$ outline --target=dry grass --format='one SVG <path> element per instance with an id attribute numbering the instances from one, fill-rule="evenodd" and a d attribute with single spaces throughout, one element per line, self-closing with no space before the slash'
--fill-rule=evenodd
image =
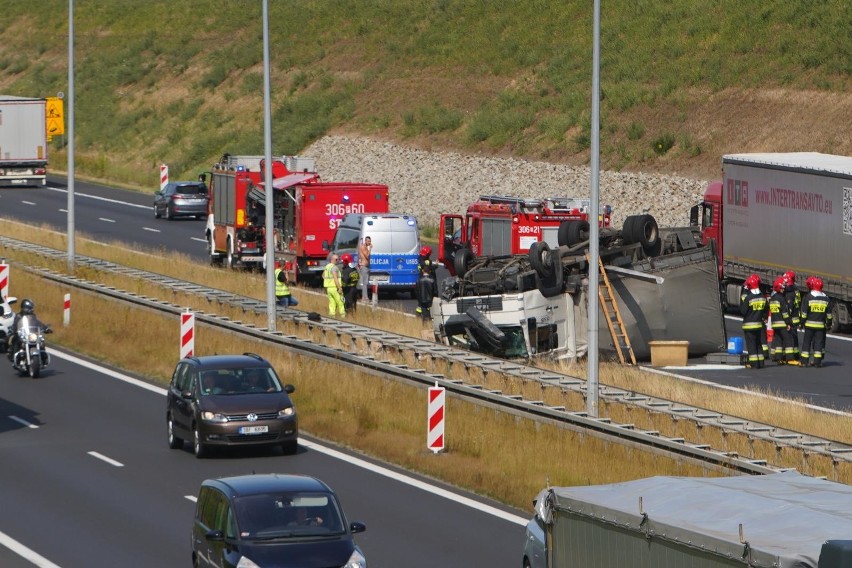
<path id="1" fill-rule="evenodd" d="M 283 376 L 298 387 L 296 398 L 304 431 L 524 508 L 542 486 L 617 482 L 650 475 L 708 475 L 699 467 L 551 426 L 450 399 L 447 410 L 447 452 L 434 456 L 425 447 L 425 395 L 423 390 L 296 356 L 258 341 L 251 341 L 199 325 L 195 335 L 197 354 L 255 351 L 270 359 Z M 63 288 L 13 267 L 12 293 L 35 299 L 41 317 L 55 326 L 52 342 L 166 384 L 178 355 L 178 318 L 107 302 L 96 295 L 74 292 L 71 326 L 61 327 Z M 849 418 L 822 414 L 783 401 L 733 393 L 614 365 L 601 365 L 600 382 L 852 444 L 852 422 Z M 797 468 L 804 472 L 852 483 L 852 472 L 827 460 L 782 449 L 714 428 L 697 428 L 693 422 L 640 411 L 630 406 L 604 403 L 600 415 L 647 429 Z M 127 250 L 116 244 L 107 247 L 78 237 L 77 252 L 211 286 L 258 298 L 263 297 L 263 276 L 211 268 L 171 254 L 166 262 L 159 256 Z M 77 275 L 88 279 L 265 327 L 265 315 L 248 313 L 156 287 L 150 283 L 80 268 Z M 531 381 L 509 381 L 495 374 L 473 371 L 470 379 L 492 388 L 576 410 L 585 409 L 585 401 L 577 393 Z M 421 322 L 390 313 L 362 309 L 356 316 L 358 323 L 419 337 Z M 0 255 L 22 264 L 46 266 L 63 272 L 65 263 L 0 247 Z M 324 312 L 325 297 L 312 291 L 300 290 L 301 307 Z M 50 231 L 32 233 L 39 244 L 65 250 L 64 236 Z M 585 378 L 586 370 L 582 363 L 551 364 L 554 371 Z M 15 227 L 3 222 L 0 233 L 13 235 Z M 127 335 L 133 329 L 133 341 L 114 341 Z M 430 372 L 456 372 L 437 368 Z"/>

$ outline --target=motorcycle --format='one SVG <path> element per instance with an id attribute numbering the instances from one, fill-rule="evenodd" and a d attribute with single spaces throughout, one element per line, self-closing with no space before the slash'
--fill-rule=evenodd
<path id="1" fill-rule="evenodd" d="M 20 320 L 17 333 L 18 340 L 12 358 L 13 367 L 22 374 L 28 375 L 32 378 L 38 378 L 43 368 L 49 365 L 50 357 L 45 346 L 45 334 L 53 333 L 51 329 L 42 323 L 33 315 L 23 315 Z"/>

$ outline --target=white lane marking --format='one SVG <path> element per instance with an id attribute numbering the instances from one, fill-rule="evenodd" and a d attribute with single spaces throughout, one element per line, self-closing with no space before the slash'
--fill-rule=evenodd
<path id="1" fill-rule="evenodd" d="M 123 467 L 125 465 L 104 455 L 94 451 L 90 451 L 86 453 L 91 456 L 101 460 L 107 463 L 116 467 Z"/>
<path id="2" fill-rule="evenodd" d="M 162 232 L 158 229 L 156 229 L 148 227 L 143 227 L 143 230 L 153 232 L 158 233 Z"/>
<path id="3" fill-rule="evenodd" d="M 19 423 L 29 428 L 36 429 L 40 427 L 25 420 L 15 416 L 11 415 L 10 414 L 9 418 L 14 421 Z"/>
<path id="4" fill-rule="evenodd" d="M 64 213 L 68 213 L 68 210 L 63 208 L 60 208 L 59 211 Z"/>
<path id="5" fill-rule="evenodd" d="M 116 221 L 112 219 L 107 218 L 99 217 L 99 220 L 106 222 L 115 223 Z"/>
<path id="6" fill-rule="evenodd" d="M 0 532 L 0 544 L 11 550 L 19 556 L 30 562 L 39 568 L 60 568 L 59 566 L 51 562 L 34 551 L 21 544 L 2 532 Z"/>
<path id="7" fill-rule="evenodd" d="M 81 193 L 74 191 L 74 197 L 83 197 L 106 202 L 124 205 L 131 207 L 146 209 L 150 209 L 152 205 L 141 205 L 118 200 Z M 57 188 L 46 186 L 46 189 L 62 193 L 67 193 L 66 189 Z"/>
<path id="8" fill-rule="evenodd" d="M 494 507 L 480 503 L 474 500 L 405 475 L 346 454 L 320 444 L 300 439 L 299 444 L 311 449 L 362 468 L 409 485 L 422 490 L 505 520 L 522 526 L 526 525 L 529 519 L 506 512 Z M 50 355 L 70 361 L 76 364 L 165 396 L 168 390 L 144 382 L 134 378 L 80 359 L 67 353 L 50 350 Z"/>
<path id="9" fill-rule="evenodd" d="M 29 201 L 23 200 L 22 201 L 23 204 L 35 206 L 36 204 L 37 203 Z"/>
<path id="10" fill-rule="evenodd" d="M 192 495 L 187 495 L 184 497 L 194 503 L 198 502 L 197 501 L 197 497 Z"/>
<path id="11" fill-rule="evenodd" d="M 196 237 L 191 237 L 191 241 L 192 240 L 204 243 L 206 244 L 208 242 L 207 239 L 200 238 Z"/>

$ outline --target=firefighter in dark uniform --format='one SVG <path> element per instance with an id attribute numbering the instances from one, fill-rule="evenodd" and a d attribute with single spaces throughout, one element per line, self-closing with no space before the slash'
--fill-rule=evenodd
<path id="1" fill-rule="evenodd" d="M 748 356 L 747 368 L 763 368 L 765 357 L 764 351 L 765 345 L 765 323 L 769 313 L 769 303 L 760 289 L 760 277 L 753 274 L 745 280 L 745 288 L 741 297 L 740 306 L 740 311 L 743 318 L 742 326 L 745 346 Z"/>
<path id="2" fill-rule="evenodd" d="M 430 266 L 426 265 L 423 269 L 416 284 L 415 291 L 415 296 L 418 302 L 418 307 L 417 311 L 424 322 L 431 320 L 431 307 L 434 299 L 437 295 L 437 285 Z"/>
<path id="3" fill-rule="evenodd" d="M 341 260 L 343 263 L 342 277 L 344 305 L 345 309 L 353 313 L 357 310 L 357 305 L 359 290 L 358 286 L 360 281 L 360 276 L 356 265 L 353 261 L 353 256 L 347 253 L 342 255 Z"/>
<path id="4" fill-rule="evenodd" d="M 791 314 L 791 322 L 792 324 L 791 335 L 793 342 L 793 351 L 797 360 L 799 359 L 799 339 L 798 330 L 801 326 L 800 311 L 802 297 L 795 284 L 796 276 L 794 271 L 786 271 L 783 276 L 785 283 L 784 296 Z"/>
<path id="5" fill-rule="evenodd" d="M 769 309 L 771 316 L 771 327 L 773 331 L 773 338 L 770 352 L 774 361 L 780 365 L 787 364 L 797 366 L 799 362 L 794 351 L 792 334 L 795 330 L 792 323 L 792 316 L 784 295 L 785 281 L 783 276 L 777 278 L 773 285 L 773 292 L 769 299 Z"/>
<path id="6" fill-rule="evenodd" d="M 432 251 L 431 246 L 425 245 L 421 247 L 418 256 L 418 278 L 423 274 L 424 268 L 428 267 L 434 278 L 435 274 L 434 270 L 435 266 L 431 258 Z M 416 313 L 422 315 L 425 320 L 426 316 L 422 314 L 422 308 L 419 304 L 415 310 Z"/>
<path id="7" fill-rule="evenodd" d="M 813 277 L 808 279 L 808 286 L 810 291 L 802 300 L 800 315 L 804 329 L 804 334 L 801 349 L 801 360 L 802 366 L 808 366 L 821 367 L 825 355 L 826 330 L 831 327 L 832 319 L 832 301 L 823 291 L 823 281 L 819 278 Z M 814 359 L 811 364 L 811 355 Z"/>

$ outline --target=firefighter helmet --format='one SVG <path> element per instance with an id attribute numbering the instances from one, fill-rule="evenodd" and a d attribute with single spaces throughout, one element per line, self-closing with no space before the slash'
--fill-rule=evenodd
<path id="1" fill-rule="evenodd" d="M 350 254 L 346 253 L 341 256 L 341 261 L 345 264 L 349 265 L 348 264 L 352 263 L 352 257 Z"/>
<path id="2" fill-rule="evenodd" d="M 817 277 L 814 277 L 812 284 L 812 290 L 821 292 L 823 289 L 823 280 Z"/>
<path id="3" fill-rule="evenodd" d="M 774 281 L 773 288 L 774 291 L 780 293 L 783 291 L 785 283 L 786 280 L 784 276 L 780 277 L 779 277 Z"/>
<path id="4" fill-rule="evenodd" d="M 813 289 L 813 285 L 816 278 L 817 277 L 811 276 L 809 276 L 806 280 L 806 285 L 809 290 Z"/>
<path id="5" fill-rule="evenodd" d="M 759 275 L 753 274 L 746 279 L 745 284 L 746 288 L 751 289 L 759 288 L 761 281 Z"/>
<path id="6" fill-rule="evenodd" d="M 786 271 L 783 275 L 784 278 L 788 284 L 795 284 L 796 278 L 795 272 L 791 271 Z"/>
<path id="7" fill-rule="evenodd" d="M 432 250 L 430 246 L 426 245 L 425 245 L 419 250 L 419 255 L 423 257 L 430 257 L 432 253 Z"/>

